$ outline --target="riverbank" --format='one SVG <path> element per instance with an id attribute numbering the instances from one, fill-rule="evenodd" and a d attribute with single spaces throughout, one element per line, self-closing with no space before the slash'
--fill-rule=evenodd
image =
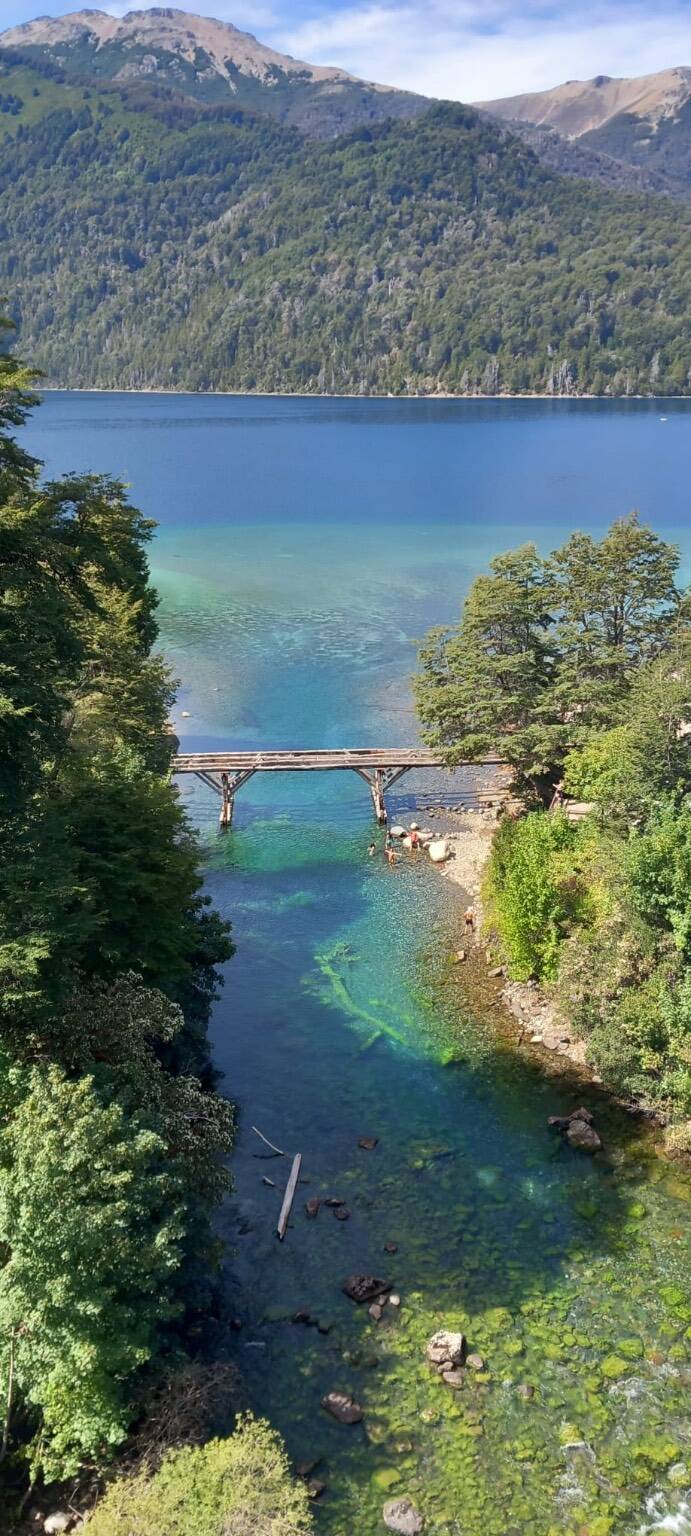
<path id="1" fill-rule="evenodd" d="M 494 984 L 497 1001 L 513 1023 L 516 1047 L 531 1047 L 563 1060 L 565 1069 L 576 1068 L 584 1080 L 604 1090 L 619 1107 L 636 1116 L 643 1117 L 652 1125 L 664 1128 L 668 1118 L 655 1106 L 623 1097 L 610 1089 L 587 1059 L 587 1041 L 574 1032 L 543 988 L 535 981 L 520 982 L 508 979 L 498 956 L 492 952 L 489 936 L 483 932 L 482 883 L 499 820 L 496 809 L 441 812 L 439 808 L 433 815 L 445 818 L 444 835 L 452 849 L 448 862 L 436 866 L 447 880 L 460 887 L 475 912 L 476 932 L 472 937 L 463 936 L 460 907 L 458 964 L 472 964 L 484 971 L 483 985 Z"/>

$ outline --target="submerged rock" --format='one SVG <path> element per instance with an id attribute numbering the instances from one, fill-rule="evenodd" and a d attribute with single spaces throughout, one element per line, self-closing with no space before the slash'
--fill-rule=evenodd
<path id="1" fill-rule="evenodd" d="M 334 1391 L 327 1394 L 322 1400 L 322 1407 L 340 1423 L 349 1425 L 361 1422 L 363 1415 L 363 1411 L 360 1405 L 349 1395 L 341 1392 Z"/>
<path id="2" fill-rule="evenodd" d="M 306 1460 L 297 1464 L 295 1469 L 297 1477 L 303 1479 L 310 1477 L 320 1463 L 321 1458 L 317 1457 L 310 1460 Z"/>
<path id="3" fill-rule="evenodd" d="M 566 1139 L 570 1145 L 579 1150 L 593 1153 L 602 1149 L 602 1140 L 593 1126 L 580 1119 L 573 1119 L 566 1130 Z"/>
<path id="4" fill-rule="evenodd" d="M 390 1499 L 384 1506 L 382 1512 L 383 1521 L 387 1528 L 401 1536 L 420 1536 L 424 1526 L 423 1517 L 408 1497 Z"/>
<path id="5" fill-rule="evenodd" d="M 602 1141 L 594 1127 L 594 1118 L 591 1112 L 585 1107 L 580 1107 L 566 1116 L 549 1116 L 548 1121 L 549 1128 L 557 1131 L 563 1135 L 570 1145 L 577 1149 L 594 1153 L 602 1148 Z"/>
<path id="6" fill-rule="evenodd" d="M 321 1205 L 321 1201 L 319 1197 L 312 1197 L 305 1203 L 305 1210 L 308 1217 L 314 1219 L 318 1214 Z"/>
<path id="7" fill-rule="evenodd" d="M 359 1304 L 373 1301 L 381 1294 L 388 1294 L 392 1287 L 389 1283 L 373 1276 L 361 1274 L 355 1274 L 346 1278 L 342 1285 L 342 1291 L 351 1299 Z"/>
<path id="8" fill-rule="evenodd" d="M 347 1221 L 350 1217 L 351 1214 L 349 1209 L 344 1205 L 340 1205 L 334 1208 L 333 1213 L 335 1218 L 340 1221 Z"/>
<path id="9" fill-rule="evenodd" d="M 427 1343 L 426 1350 L 427 1359 L 435 1366 L 460 1366 L 463 1362 L 465 1350 L 465 1338 L 462 1333 L 442 1330 L 434 1334 Z"/>
<path id="10" fill-rule="evenodd" d="M 375 1149 L 378 1144 L 379 1138 L 372 1136 L 363 1136 L 358 1139 L 358 1147 L 364 1150 L 371 1151 Z"/>

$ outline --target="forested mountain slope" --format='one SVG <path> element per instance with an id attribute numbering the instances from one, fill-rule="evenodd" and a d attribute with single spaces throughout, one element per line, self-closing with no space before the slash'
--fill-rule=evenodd
<path id="1" fill-rule="evenodd" d="M 72 386 L 200 388 L 329 391 L 688 393 L 691 214 L 659 198 L 623 196 L 546 171 L 529 148 L 463 106 L 439 105 L 415 120 L 380 123 L 328 142 L 311 142 L 273 120 L 231 108 L 203 108 L 146 83 L 104 88 L 59 81 L 6 54 L 0 90 L 21 104 L 0 118 L 7 131 L 0 143 L 0 284 L 21 327 L 21 339 L 52 383 Z"/>

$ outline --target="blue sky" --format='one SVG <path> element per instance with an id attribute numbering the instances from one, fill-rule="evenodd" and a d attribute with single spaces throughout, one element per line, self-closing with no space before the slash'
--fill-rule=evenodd
<path id="1" fill-rule="evenodd" d="M 190 0 L 186 7 L 180 7 L 221 18 L 252 32 L 274 47 L 315 63 L 336 64 L 360 76 L 444 97 L 473 100 L 544 88 L 571 78 L 589 78 L 596 74 L 625 75 L 649 73 L 675 64 L 691 65 L 691 0 L 536 0 Z M 78 9 L 78 0 L 0 0 L 0 28 L 43 15 L 62 15 Z M 149 7 L 149 0 L 102 0 L 99 8 L 114 15 Z"/>

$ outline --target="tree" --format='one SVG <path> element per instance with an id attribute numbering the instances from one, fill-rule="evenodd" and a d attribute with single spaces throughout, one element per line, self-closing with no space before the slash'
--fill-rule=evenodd
<path id="1" fill-rule="evenodd" d="M 615 522 L 601 542 L 577 532 L 545 562 L 531 544 L 491 561 L 491 575 L 477 578 L 470 589 L 457 630 L 433 630 L 421 650 L 422 669 L 414 688 L 425 741 L 440 750 L 448 765 L 496 753 L 515 768 L 517 787 L 540 799 L 546 796 L 561 771 L 566 751 L 601 728 L 619 725 L 641 668 L 666 655 L 678 654 L 690 631 L 684 601 L 675 584 L 679 552 L 640 524 L 636 515 Z"/>
<path id="2" fill-rule="evenodd" d="M 171 1453 L 152 1477 L 146 1468 L 133 1478 L 123 1478 L 113 1483 L 87 1523 L 88 1536 L 188 1536 L 193 1530 L 196 1536 L 306 1536 L 313 1528 L 307 1488 L 294 1480 L 279 1437 L 266 1422 L 246 1416 L 240 1419 L 231 1437 Z"/>
<path id="3" fill-rule="evenodd" d="M 70 1082 L 58 1067 L 35 1067 L 15 1084 L 21 1096 L 0 1139 L 0 1240 L 8 1256 L 0 1275 L 0 1399 L 6 1403 L 12 1388 L 36 1423 L 36 1433 L 26 1454 L 47 1479 L 73 1474 L 85 1458 L 101 1463 L 125 1437 L 136 1399 L 139 1375 L 160 1347 L 161 1333 L 181 1308 L 174 1278 L 181 1263 L 184 1216 L 180 1175 L 166 1163 L 163 1139 L 124 1112 L 118 1104 L 102 1105 L 89 1076 Z"/>
<path id="4" fill-rule="evenodd" d="M 499 753 L 526 779 L 538 784 L 554 756 L 562 728 L 549 703 L 555 665 L 553 602 L 556 593 L 547 568 L 532 544 L 491 560 L 491 575 L 477 578 L 469 591 L 458 630 L 433 630 L 420 654 L 423 669 L 415 684 L 416 700 L 428 745 L 441 750 L 448 765 Z"/>
<path id="5" fill-rule="evenodd" d="M 604 538 L 598 542 L 582 532 L 574 533 L 552 557 L 551 565 L 559 595 L 559 616 L 556 633 L 559 660 L 554 687 L 554 706 L 562 718 L 567 718 L 577 739 L 593 727 L 611 723 L 627 695 L 639 668 L 655 658 L 669 644 L 678 611 L 679 596 L 674 582 L 680 560 L 678 548 L 660 539 L 650 528 L 641 525 L 637 513 L 615 521 Z"/>

